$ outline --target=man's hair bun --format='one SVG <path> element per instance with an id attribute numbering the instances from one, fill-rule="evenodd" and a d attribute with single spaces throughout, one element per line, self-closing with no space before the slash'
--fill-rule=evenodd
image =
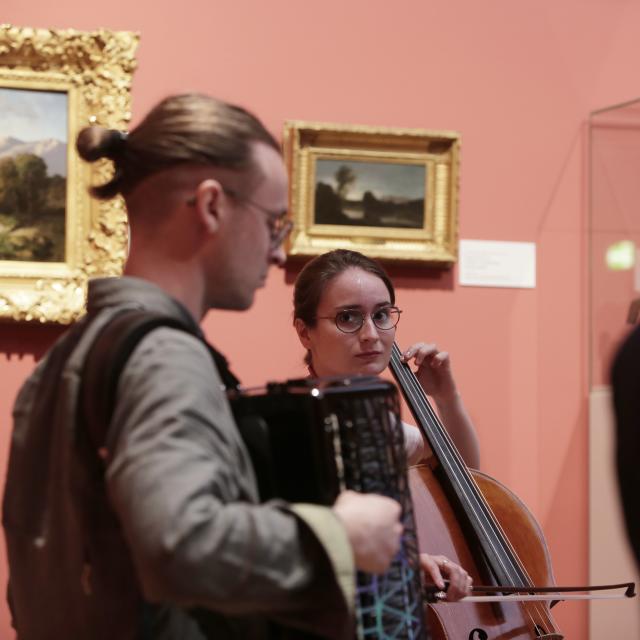
<path id="1" fill-rule="evenodd" d="M 99 126 L 92 126 L 83 129 L 79 134 L 77 139 L 76 146 L 78 152 L 81 158 L 89 162 L 93 162 L 101 158 L 105 158 L 116 159 L 120 154 L 126 141 L 126 134 L 120 131 L 106 128 Z"/>

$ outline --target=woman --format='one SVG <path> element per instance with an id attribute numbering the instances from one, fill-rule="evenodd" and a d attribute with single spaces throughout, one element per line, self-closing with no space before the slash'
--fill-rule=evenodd
<path id="1" fill-rule="evenodd" d="M 388 365 L 401 311 L 395 305 L 395 291 L 390 279 L 380 264 L 358 252 L 346 250 L 336 250 L 317 257 L 305 266 L 296 279 L 294 290 L 294 325 L 302 344 L 307 351 L 305 360 L 312 375 L 319 376 L 364 374 L 379 375 Z M 433 398 L 441 419 L 467 466 L 479 469 L 480 457 L 477 435 L 455 385 L 448 353 L 440 350 L 433 344 L 416 343 L 404 351 L 404 360 L 417 365 L 416 375 L 425 392 Z M 426 446 L 417 427 L 404 423 L 408 462 L 414 464 L 424 457 Z"/>
<path id="2" fill-rule="evenodd" d="M 305 360 L 313 376 L 350 375 L 378 375 L 388 366 L 400 311 L 395 305 L 395 291 L 387 274 L 378 263 L 355 251 L 336 250 L 317 257 L 308 263 L 297 277 L 294 288 L 294 325 L 302 344 L 307 351 Z M 477 468 L 479 464 L 479 449 L 477 437 L 455 385 L 448 355 L 432 344 L 416 343 L 404 352 L 404 359 L 417 365 L 417 376 L 426 393 L 433 397 L 443 421 L 468 466 Z M 421 554 L 422 563 L 436 584 L 441 585 L 443 576 L 451 580 L 450 599 L 456 599 L 466 594 L 472 581 L 465 570 L 443 556 Z M 408 462 L 414 464 L 424 457 L 426 446 L 417 427 L 403 423 Z"/>

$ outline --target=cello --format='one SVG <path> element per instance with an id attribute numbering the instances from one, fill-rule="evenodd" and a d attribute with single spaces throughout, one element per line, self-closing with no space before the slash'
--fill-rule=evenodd
<path id="1" fill-rule="evenodd" d="M 409 478 L 421 550 L 446 554 L 466 569 L 476 583 L 497 585 L 526 594 L 535 591 L 535 585 L 551 586 L 554 582 L 549 553 L 541 529 L 524 504 L 506 487 L 484 473 L 468 469 L 428 400 L 415 374 L 403 360 L 399 347 L 394 342 L 389 365 L 420 431 L 432 450 L 435 465 L 420 464 L 409 469 Z M 549 601 L 477 603 L 463 601 L 442 606 L 429 604 L 426 608 L 427 623 L 434 640 L 518 640 L 533 639 L 562 640 L 563 636 L 552 617 Z"/>

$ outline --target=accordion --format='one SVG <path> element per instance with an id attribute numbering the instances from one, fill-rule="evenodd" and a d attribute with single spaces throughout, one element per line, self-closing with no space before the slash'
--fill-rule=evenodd
<path id="1" fill-rule="evenodd" d="M 388 496 L 401 503 L 403 530 L 400 550 L 385 574 L 377 575 L 357 572 L 357 638 L 427 640 L 427 633 L 423 619 L 421 576 L 416 529 L 407 476 L 407 464 L 397 391 L 391 383 L 372 377 L 291 380 L 283 383 L 269 383 L 266 388 L 237 392 L 231 399 L 236 419 L 253 461 L 262 500 L 280 498 L 290 502 L 306 502 L 331 505 L 343 489 Z"/>

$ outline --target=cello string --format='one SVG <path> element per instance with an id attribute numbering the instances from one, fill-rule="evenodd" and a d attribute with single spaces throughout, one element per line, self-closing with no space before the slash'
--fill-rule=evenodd
<path id="1" fill-rule="evenodd" d="M 467 506 L 475 516 L 497 560 L 510 581 L 526 590 L 527 582 L 529 586 L 533 584 L 528 573 L 485 500 L 452 441 L 427 399 L 414 372 L 402 361 L 399 347 L 394 342 L 391 363 L 397 365 L 392 368 L 394 375 L 401 376 L 406 383 L 405 390 L 412 396 L 407 400 L 413 400 L 415 410 L 430 424 L 434 437 L 441 439 L 436 444 L 452 472 L 456 473 L 458 481 L 463 480 L 467 487 L 465 492 L 462 483 L 463 495 L 459 496 L 467 501 Z M 533 605 L 541 610 L 536 612 L 543 618 L 550 621 L 546 610 L 542 605 Z M 488 535 L 487 529 L 491 529 L 492 536 Z M 527 612 L 533 623 L 533 618 L 527 610 Z"/>
<path id="2" fill-rule="evenodd" d="M 434 435 L 442 440 L 435 442 L 436 446 L 448 460 L 446 460 L 449 466 L 461 476 L 470 489 L 476 488 L 459 453 L 433 411 L 433 410 L 424 400 L 424 393 L 413 373 L 405 365 L 399 371 L 409 387 L 414 387 L 413 391 L 407 389 L 411 395 L 411 399 L 423 420 L 430 423 Z M 473 493 L 462 496 L 470 500 L 474 499 L 479 503 L 479 499 Z M 478 504 L 481 508 L 482 504 Z"/>
<path id="3" fill-rule="evenodd" d="M 466 499 L 475 516 L 479 518 L 482 516 L 494 535 L 504 539 L 504 532 L 488 506 L 475 482 L 468 472 L 467 468 L 439 419 L 426 399 L 414 373 L 408 367 L 402 366 L 402 372 L 405 379 L 413 389 L 412 398 L 423 418 L 427 415 L 433 431 L 436 436 L 440 436 L 442 441 L 437 444 L 445 458 L 449 458 L 447 462 L 453 472 L 457 472 L 458 480 L 464 480 L 468 488 L 463 497 Z M 532 582 L 521 563 L 517 566 L 513 559 L 507 556 L 516 571 L 523 569 L 518 577 L 524 587 Z M 479 509 L 473 506 L 474 501 Z M 512 574 L 509 579 L 515 580 Z"/>
<path id="4" fill-rule="evenodd" d="M 505 540 L 504 533 L 501 528 L 503 544 L 497 544 L 493 541 L 492 537 L 500 542 L 500 538 L 497 534 L 495 526 L 491 527 L 493 536 L 489 536 L 486 527 L 492 524 L 497 525 L 495 518 L 489 518 L 488 514 L 493 515 L 483 499 L 475 482 L 471 477 L 462 461 L 459 453 L 451 441 L 429 403 L 413 372 L 408 366 L 399 366 L 397 371 L 408 384 L 406 390 L 412 397 L 408 400 L 414 400 L 415 408 L 425 419 L 427 415 L 431 418 L 431 425 L 434 435 L 440 435 L 443 442 L 438 443 L 441 453 L 452 458 L 449 462 L 453 472 L 454 466 L 458 466 L 469 488 L 464 494 L 469 506 L 476 516 L 477 520 L 494 552 L 495 558 L 501 565 L 508 579 L 513 584 L 520 582 L 520 586 L 526 587 L 523 583 L 528 581 L 531 586 L 531 581 L 521 562 L 517 559 L 519 567 L 515 564 L 514 557 L 518 557 L 512 547 L 513 554 L 506 553 L 504 542 Z M 545 607 L 536 613 L 550 623 Z M 394 352 L 396 363 L 400 354 L 398 346 L 394 344 Z M 517 580 L 510 573 L 514 570 L 522 569 Z M 471 498 L 475 498 L 475 502 L 482 508 L 477 510 L 471 503 Z M 534 625 L 533 617 L 526 607 L 525 612 Z M 505 565 L 505 558 L 511 565 L 511 572 Z M 480 516 L 481 511 L 484 518 L 484 525 Z M 470 491 L 469 487 L 474 487 L 476 491 Z M 502 548 L 502 555 L 498 550 Z M 412 392 L 409 387 L 414 387 Z M 533 605 L 537 608 L 541 605 Z"/>
<path id="5" fill-rule="evenodd" d="M 414 373 L 407 367 L 403 365 L 402 370 L 404 378 L 413 389 L 412 398 L 423 417 L 428 416 L 434 434 L 442 439 L 438 444 L 444 456 L 451 459 L 447 461 L 452 470 L 465 481 L 469 489 L 464 495 L 477 518 L 483 517 L 487 525 L 498 538 L 502 538 L 499 542 L 504 542 L 504 532 L 483 497 L 476 483 L 469 473 L 459 453 L 439 419 L 425 397 L 422 389 Z M 531 585 L 531 580 L 521 562 L 515 563 L 514 559 L 510 558 L 507 556 L 516 571 L 522 570 L 521 575 L 517 576 L 524 586 Z M 472 507 L 474 501 L 479 509 Z M 515 576 L 510 576 L 513 582 Z M 516 557 L 515 551 L 511 549 Z"/>
<path id="6" fill-rule="evenodd" d="M 414 373 L 408 365 L 400 362 L 398 369 L 403 378 L 408 384 L 407 391 L 416 405 L 414 409 L 431 418 L 430 423 L 435 436 L 440 436 L 442 442 L 438 443 L 443 454 L 450 457 L 449 463 L 453 472 L 458 466 L 458 474 L 463 476 L 469 488 L 465 495 L 468 502 L 470 497 L 474 497 L 483 512 L 485 523 L 491 527 L 494 536 L 498 542 L 498 547 L 502 549 L 501 555 L 495 544 L 488 535 L 487 540 L 492 547 L 498 561 L 508 575 L 509 571 L 504 565 L 506 558 L 519 575 L 517 580 L 510 576 L 512 583 L 518 583 L 526 589 L 526 582 L 530 586 L 532 582 L 516 551 L 509 542 L 503 530 L 482 495 L 475 481 L 470 475 L 456 448 L 427 399 Z M 536 612 L 551 624 L 547 611 L 542 605 L 533 605 L 543 607 Z M 396 364 L 401 355 L 398 347 L 394 343 L 394 353 Z M 480 526 L 485 528 L 479 516 L 479 512 L 470 504 L 470 508 L 474 511 Z M 525 609 L 531 619 L 531 614 Z"/>
<path id="7" fill-rule="evenodd" d="M 439 449 L 440 457 L 445 459 L 441 461 L 456 473 L 456 466 L 459 485 L 464 489 L 463 483 L 467 485 L 467 489 L 459 496 L 463 502 L 466 502 L 473 515 L 478 521 L 488 541 L 493 547 L 496 560 L 501 563 L 507 579 L 514 580 L 500 555 L 498 548 L 493 541 L 487 529 L 491 525 L 479 498 L 473 487 L 472 481 L 455 447 L 441 431 L 435 423 L 435 417 L 432 410 L 421 401 L 423 397 L 422 389 L 411 391 L 410 387 L 417 387 L 418 383 L 407 367 L 401 367 L 399 372 L 406 383 L 405 387 L 410 394 L 414 404 L 414 408 L 419 413 L 418 418 L 422 418 L 423 422 L 429 422 L 434 436 L 442 436 L 442 442 L 435 441 L 435 449 Z M 399 350 L 394 355 L 399 356 Z"/>

